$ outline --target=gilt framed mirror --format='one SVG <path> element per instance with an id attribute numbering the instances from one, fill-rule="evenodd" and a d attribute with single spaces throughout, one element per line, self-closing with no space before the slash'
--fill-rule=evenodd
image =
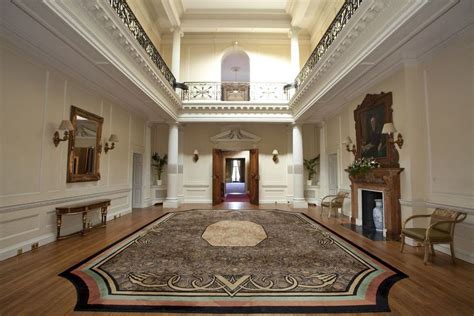
<path id="1" fill-rule="evenodd" d="M 71 106 L 70 120 L 74 128 L 69 139 L 69 146 L 67 178 L 67 183 L 76 182 L 96 181 L 100 180 L 100 171 L 101 138 L 103 119 L 102 117 L 79 108 L 75 106 Z"/>

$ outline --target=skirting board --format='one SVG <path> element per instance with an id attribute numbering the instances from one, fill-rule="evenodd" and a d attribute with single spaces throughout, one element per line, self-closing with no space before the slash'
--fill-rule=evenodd
<path id="1" fill-rule="evenodd" d="M 17 251 L 21 248 L 23 253 L 31 251 L 31 245 L 36 242 L 40 247 L 49 243 L 56 241 L 56 230 L 54 233 L 50 233 L 28 240 L 15 244 L 11 246 L 0 251 L 0 261 L 2 261 L 17 255 Z M 127 204 L 125 209 L 118 210 L 112 213 L 108 211 L 107 217 L 107 221 L 113 220 L 114 216 L 119 217 L 126 214 L 131 213 L 131 209 L 128 204 Z"/>
<path id="2" fill-rule="evenodd" d="M 0 261 L 2 261 L 17 255 L 17 250 L 21 249 L 23 253 L 31 251 L 31 245 L 34 243 L 38 243 L 39 246 L 42 246 L 56 240 L 56 233 L 50 233 L 19 243 L 11 246 L 0 251 Z"/>
<path id="3" fill-rule="evenodd" d="M 132 212 L 132 210 L 129 205 L 125 205 L 127 208 L 115 211 L 116 212 L 107 212 L 107 221 L 109 221 L 122 216 L 128 214 Z"/>
<path id="4" fill-rule="evenodd" d="M 212 200 L 210 199 L 186 199 L 185 198 L 184 203 L 189 204 L 187 203 L 198 204 L 212 204 Z"/>
<path id="5" fill-rule="evenodd" d="M 260 202 L 258 203 L 263 204 L 276 204 L 274 203 L 282 204 L 286 204 L 288 203 L 286 199 L 262 199 L 258 201 Z"/>
<path id="6" fill-rule="evenodd" d="M 474 264 L 474 254 L 462 250 L 456 249 L 456 245 L 455 247 L 455 254 L 456 258 L 472 264 Z M 439 244 L 441 245 L 434 245 L 435 249 L 435 251 L 439 251 L 450 256 L 451 256 L 450 250 L 448 245 L 443 245 Z M 405 238 L 405 243 L 410 246 L 417 247 L 422 247 L 424 246 L 420 243 L 408 237 Z"/>

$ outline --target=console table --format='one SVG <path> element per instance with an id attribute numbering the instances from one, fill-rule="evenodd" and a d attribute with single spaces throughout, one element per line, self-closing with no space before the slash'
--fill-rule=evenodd
<path id="1" fill-rule="evenodd" d="M 80 203 L 77 204 L 59 207 L 56 208 L 57 224 L 57 239 L 63 239 L 69 237 L 78 233 L 84 234 L 88 230 L 87 223 L 87 215 L 89 211 L 100 210 L 101 216 L 101 223 L 94 227 L 105 227 L 106 225 L 107 208 L 110 206 L 111 200 L 109 199 L 104 199 L 100 200 L 97 200 Z M 82 229 L 80 232 L 69 234 L 70 235 L 61 236 L 60 233 L 62 222 L 62 215 L 75 215 L 77 214 L 82 214 Z"/>

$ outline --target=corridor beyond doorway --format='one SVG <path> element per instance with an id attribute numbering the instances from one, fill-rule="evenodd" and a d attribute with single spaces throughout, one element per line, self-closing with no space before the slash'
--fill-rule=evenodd
<path id="1" fill-rule="evenodd" d="M 233 153 L 232 152 L 224 153 L 225 161 L 225 175 L 224 198 L 224 202 L 249 202 L 249 196 L 247 190 L 247 184 L 246 179 L 247 169 L 246 164 L 248 161 L 248 150 L 243 152 Z M 229 155 L 233 157 L 225 157 Z"/>

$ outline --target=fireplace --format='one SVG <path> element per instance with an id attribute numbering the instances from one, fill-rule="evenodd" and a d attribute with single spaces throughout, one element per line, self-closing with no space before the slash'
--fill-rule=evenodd
<path id="1" fill-rule="evenodd" d="M 355 177 L 350 176 L 351 184 L 351 204 L 352 210 L 351 219 L 351 223 L 360 227 L 361 231 L 364 225 L 370 227 L 375 223 L 369 217 L 374 209 L 376 196 L 381 197 L 383 206 L 383 231 L 387 240 L 398 240 L 401 232 L 401 209 L 399 201 L 400 197 L 400 174 L 404 168 L 377 168 L 369 171 L 365 174 L 361 176 Z M 364 207 L 366 210 L 364 213 Z"/>
<path id="2" fill-rule="evenodd" d="M 376 204 L 375 200 L 380 199 L 378 200 L 383 200 L 383 193 L 378 191 L 366 190 L 361 190 L 361 194 L 362 196 L 361 200 L 362 218 L 362 226 L 363 230 L 376 231 L 376 226 L 374 222 L 373 214 Z"/>

